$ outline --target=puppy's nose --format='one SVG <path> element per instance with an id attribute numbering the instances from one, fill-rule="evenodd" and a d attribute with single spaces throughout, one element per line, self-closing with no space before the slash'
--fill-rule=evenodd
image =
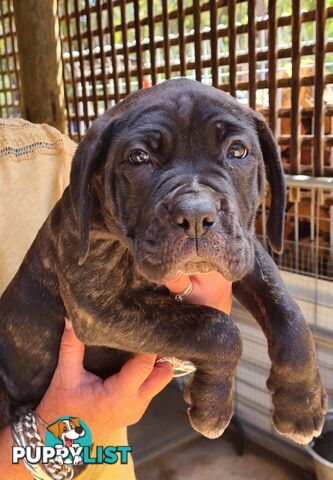
<path id="1" fill-rule="evenodd" d="M 76 433 L 81 434 L 83 430 L 83 428 L 81 427 L 76 427 L 75 430 Z"/>
<path id="2" fill-rule="evenodd" d="M 177 206 L 174 208 L 172 217 L 174 222 L 190 237 L 201 237 L 205 234 L 207 230 L 213 227 L 215 223 L 218 211 L 212 200 L 208 199 L 193 198 L 179 202 Z"/>

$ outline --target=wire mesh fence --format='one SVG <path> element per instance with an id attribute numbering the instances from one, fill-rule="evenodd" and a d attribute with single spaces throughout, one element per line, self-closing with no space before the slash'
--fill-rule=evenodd
<path id="1" fill-rule="evenodd" d="M 286 175 L 287 190 L 287 205 L 285 217 L 284 250 L 282 255 L 277 255 L 271 251 L 272 256 L 279 267 L 285 270 L 328 280 L 333 280 L 333 178 L 326 178 L 318 179 L 301 175 L 293 176 Z M 269 249 L 265 226 L 269 201 L 268 197 L 266 201 L 258 210 L 256 225 L 257 234 L 265 246 Z"/>

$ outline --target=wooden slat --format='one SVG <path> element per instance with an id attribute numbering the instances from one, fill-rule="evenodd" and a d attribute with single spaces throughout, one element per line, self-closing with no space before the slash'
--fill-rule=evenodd
<path id="1" fill-rule="evenodd" d="M 91 21 L 90 17 L 91 17 L 89 9 L 90 7 L 89 0 L 85 0 L 85 4 L 87 12 L 86 18 L 87 18 L 88 45 L 88 51 L 90 67 L 91 82 L 92 90 L 93 102 L 94 114 L 96 118 L 98 114 L 98 107 L 96 94 L 96 90 L 95 67 L 95 58 L 93 44 L 93 38 L 91 26 Z"/>
<path id="2" fill-rule="evenodd" d="M 301 30 L 300 13 L 300 0 L 293 0 L 292 9 L 293 13 L 292 34 L 292 58 L 291 97 L 291 145 L 290 154 L 291 174 L 298 174 L 300 170 L 301 153 L 300 150 L 300 116 L 299 111 L 300 89 L 300 84 L 299 80 L 300 72 L 300 63 L 301 59 L 300 52 L 300 34 Z"/>
<path id="3" fill-rule="evenodd" d="M 323 173 L 324 153 L 323 148 L 323 104 L 324 82 L 324 69 L 325 47 L 325 25 L 326 19 L 325 0 L 317 0 L 316 19 L 316 46 L 315 69 L 315 97 L 314 101 L 315 107 L 314 132 L 315 141 L 314 142 L 313 154 L 314 176 L 321 176 Z"/>
<path id="4" fill-rule="evenodd" d="M 249 81 L 249 106 L 254 109 L 256 108 L 256 24 L 255 20 L 256 12 L 256 0 L 248 0 L 248 37 L 249 67 L 249 71 L 248 75 Z"/>
<path id="5" fill-rule="evenodd" d="M 102 27 L 101 6 L 100 0 L 96 0 L 97 15 L 98 37 L 99 42 L 100 54 L 101 67 L 102 73 L 103 96 L 104 104 L 104 108 L 107 109 L 108 107 L 108 96 L 107 98 L 108 90 L 106 72 L 106 58 L 104 50 L 104 43 Z"/>
<path id="6" fill-rule="evenodd" d="M 229 91 L 232 96 L 236 96 L 236 41 L 235 20 L 235 16 L 236 0 L 230 0 L 228 3 L 228 26 L 229 48 Z"/>
<path id="7" fill-rule="evenodd" d="M 268 5 L 269 18 L 268 21 L 268 73 L 269 103 L 270 107 L 269 112 L 269 123 L 273 133 L 276 134 L 277 120 L 276 104 L 277 88 L 277 55 L 276 50 L 277 28 L 276 5 L 276 0 L 269 0 Z"/>
<path id="8" fill-rule="evenodd" d="M 141 41 L 140 36 L 140 26 L 139 7 L 139 3 L 136 1 L 134 1 L 134 12 L 135 24 L 136 54 L 137 74 L 138 82 L 138 86 L 140 90 L 143 86 L 142 63 Z"/>
<path id="9" fill-rule="evenodd" d="M 200 0 L 193 0 L 193 8 L 194 30 L 194 40 L 195 62 L 195 70 L 196 80 L 201 82 L 202 77 L 201 62 L 202 64 L 201 51 L 201 44 L 200 21 Z"/>
<path id="10" fill-rule="evenodd" d="M 218 43 L 217 34 L 217 4 L 216 0 L 210 0 L 210 21 L 211 33 L 210 37 L 211 53 L 211 61 L 212 83 L 213 87 L 217 87 L 219 82 L 218 77 L 218 48 L 217 41 Z"/>
<path id="11" fill-rule="evenodd" d="M 127 34 L 126 11 L 126 0 L 121 0 L 120 2 L 121 14 L 121 26 L 123 46 L 123 57 L 125 75 L 126 87 L 126 92 L 128 95 L 131 91 L 130 79 L 129 68 L 129 60 L 128 47 Z"/>
<path id="12" fill-rule="evenodd" d="M 64 87 L 64 92 L 65 106 L 67 114 L 67 118 L 68 117 L 68 113 L 70 110 L 70 106 L 66 85 L 66 80 L 65 65 L 63 62 L 62 75 L 62 79 Z M 72 130 L 72 122 L 67 122 L 67 126 L 69 137 L 73 137 L 74 134 Z M 60 39 L 61 51 L 63 51 L 64 50 L 63 45 L 63 41 L 60 35 Z M 59 14 L 58 7 L 59 9 L 59 4 L 57 4 L 57 10 L 58 16 L 59 18 Z"/>
<path id="13" fill-rule="evenodd" d="M 180 68 L 180 72 L 181 76 L 186 76 L 186 69 L 185 50 L 185 46 L 184 23 L 184 11 L 183 0 L 178 0 L 178 40 L 179 48 Z"/>
<path id="14" fill-rule="evenodd" d="M 156 54 L 154 34 L 154 9 L 153 0 L 148 0 L 148 6 L 147 4 L 148 9 L 149 27 L 149 43 L 150 61 L 151 77 L 151 81 L 152 85 L 155 85 L 157 81 L 156 68 Z"/>
<path id="15" fill-rule="evenodd" d="M 112 76 L 114 87 L 114 94 L 115 102 L 119 102 L 119 82 L 118 71 L 116 51 L 115 37 L 114 24 L 114 15 L 113 2 L 108 0 L 108 16 L 111 50 L 112 74 Z"/>
<path id="16" fill-rule="evenodd" d="M 82 139 L 81 138 L 81 133 L 79 117 L 78 110 L 78 100 L 76 91 L 77 85 L 77 81 L 75 73 L 74 62 L 72 51 L 73 51 L 70 24 L 68 13 L 68 5 L 66 1 L 65 3 L 66 21 L 65 23 L 67 31 L 68 39 L 68 46 L 70 62 L 71 79 L 71 83 L 73 92 L 73 100 L 74 100 L 73 104 L 77 129 L 78 140 Z M 65 76 L 66 74 L 65 69 L 66 65 L 64 61 L 63 70 Z M 69 131 L 71 131 L 71 127 L 69 127 Z M 67 115 L 70 113 L 67 111 Z M 66 91 L 66 84 L 65 89 Z"/>
<path id="17" fill-rule="evenodd" d="M 79 51 L 80 71 L 80 80 L 82 91 L 82 99 L 84 115 L 84 120 L 86 128 L 88 128 L 89 124 L 88 106 L 87 99 L 85 71 L 83 55 L 83 51 L 81 37 L 80 32 L 81 32 L 79 11 L 78 0 L 74 0 L 74 7 L 75 15 L 76 29 L 78 33 L 78 47 Z"/>
<path id="18" fill-rule="evenodd" d="M 163 48 L 164 52 L 165 72 L 165 78 L 168 79 L 171 77 L 170 58 L 170 50 L 169 31 L 169 27 L 168 4 L 168 0 L 162 0 L 163 30 Z"/>

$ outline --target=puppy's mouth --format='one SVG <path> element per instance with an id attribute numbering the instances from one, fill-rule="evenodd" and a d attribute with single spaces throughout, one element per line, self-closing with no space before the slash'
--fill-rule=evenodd
<path id="1" fill-rule="evenodd" d="M 181 273 L 189 275 L 194 274 L 207 273 L 212 271 L 216 271 L 222 274 L 225 279 L 231 281 L 236 281 L 243 277 L 248 271 L 253 263 L 253 248 L 250 242 L 244 238 L 234 241 L 231 239 L 228 241 L 220 236 L 215 236 L 212 240 L 204 238 L 199 241 L 188 239 L 185 241 L 173 241 L 168 243 L 165 248 L 161 244 L 161 248 L 156 248 L 143 254 L 135 255 L 135 258 L 138 270 L 145 278 L 156 283 L 165 283 L 171 280 Z"/>
<path id="2" fill-rule="evenodd" d="M 71 447 L 73 442 L 73 440 L 65 436 L 64 435 L 64 439 L 65 441 L 66 447 Z"/>

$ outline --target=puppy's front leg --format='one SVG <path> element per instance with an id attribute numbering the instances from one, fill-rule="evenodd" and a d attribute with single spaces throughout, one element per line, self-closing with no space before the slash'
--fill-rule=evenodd
<path id="1" fill-rule="evenodd" d="M 299 443 L 306 444 L 321 432 L 327 407 L 327 394 L 321 382 L 316 360 L 315 344 L 309 327 L 306 323 L 298 306 L 291 298 L 282 280 L 275 264 L 258 240 L 255 247 L 256 253 L 254 269 L 241 281 L 234 285 L 234 295 L 255 318 L 261 326 L 267 338 L 269 353 L 272 362 L 272 366 L 267 385 L 272 395 L 274 407 L 273 423 L 277 431 Z"/>
<path id="2" fill-rule="evenodd" d="M 172 356 L 192 361 L 197 368 L 190 389 L 190 403 L 189 416 L 193 428 L 209 438 L 215 438 L 221 435 L 230 421 L 232 414 L 232 387 L 236 366 L 241 353 L 241 342 L 238 329 L 227 315 L 209 307 L 186 304 L 180 305 L 168 296 L 135 291 L 129 293 L 123 301 L 104 310 L 96 309 L 101 315 L 92 322 L 87 321 L 87 316 L 82 314 L 82 310 L 71 313 L 74 328 L 79 338 L 88 345 L 100 345 L 135 352 L 144 352 Z"/>

